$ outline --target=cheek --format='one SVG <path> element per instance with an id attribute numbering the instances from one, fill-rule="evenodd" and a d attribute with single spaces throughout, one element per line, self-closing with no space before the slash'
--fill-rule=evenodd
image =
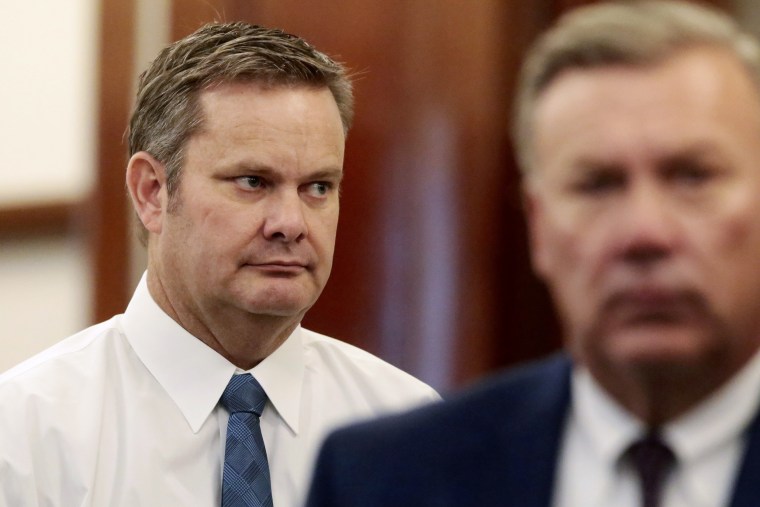
<path id="1" fill-rule="evenodd" d="M 196 202 L 191 215 L 186 217 L 187 228 L 185 242 L 182 247 L 192 251 L 192 255 L 199 265 L 213 265 L 216 270 L 223 265 L 218 262 L 226 258 L 237 259 L 247 248 L 258 226 L 255 219 L 248 213 L 243 213 L 228 206 L 223 206 L 217 203 Z"/>
<path id="2" fill-rule="evenodd" d="M 586 303 L 592 299 L 590 291 L 592 283 L 592 264 L 594 260 L 588 242 L 584 241 L 584 235 L 567 231 L 557 231 L 547 242 L 547 266 L 545 280 L 554 296 L 557 304 L 565 312 L 567 318 L 577 314 Z"/>
<path id="3" fill-rule="evenodd" d="M 557 214 L 547 218 L 541 229 L 539 243 L 533 246 L 538 249 L 538 270 L 548 283 L 554 285 L 573 285 L 580 282 L 587 277 L 598 263 L 603 245 L 603 235 L 601 230 L 588 221 L 574 219 L 567 215 Z"/>
<path id="4" fill-rule="evenodd" d="M 743 214 L 711 224 L 708 228 L 704 223 L 699 226 L 695 226 L 692 235 L 695 242 L 701 243 L 699 249 L 703 264 L 713 265 L 713 269 L 704 271 L 713 274 L 713 280 L 708 279 L 703 281 L 708 287 L 704 288 L 709 291 L 709 284 L 717 288 L 723 286 L 727 293 L 735 293 L 740 292 L 739 288 L 743 287 L 747 290 L 753 290 L 755 286 L 760 285 L 760 225 L 757 218 L 748 214 Z M 760 210 L 753 210 L 751 214 L 760 213 Z"/>
<path id="5" fill-rule="evenodd" d="M 699 257 L 694 266 L 694 282 L 708 301 L 714 313 L 725 321 L 741 335 L 754 336 L 760 324 L 760 227 L 759 219 L 748 215 L 743 215 L 714 221 L 706 220 L 692 231 L 693 241 L 698 244 Z M 760 210 L 753 210 L 753 214 L 760 213 Z"/>
<path id="6" fill-rule="evenodd" d="M 753 266 L 760 265 L 757 260 L 760 256 L 760 210 L 755 193 L 749 190 L 750 184 L 741 188 L 734 185 L 713 200 L 711 206 L 706 206 L 703 212 L 692 215 L 689 225 L 689 235 L 695 249 L 699 254 L 705 264 L 716 263 L 719 270 L 729 272 L 751 271 Z"/>
<path id="7" fill-rule="evenodd" d="M 587 221 L 569 222 L 566 216 L 546 227 L 542 247 L 543 267 L 542 276 L 549 288 L 562 321 L 572 329 L 583 327 L 593 316 L 604 291 L 604 272 L 611 238 L 609 232 L 603 223 L 591 220 Z"/>
<path id="8" fill-rule="evenodd" d="M 759 232 L 753 229 L 752 225 L 748 220 L 740 219 L 736 219 L 730 221 L 724 222 L 717 227 L 718 239 L 714 242 L 718 245 L 713 249 L 718 250 L 713 254 L 717 257 L 724 255 L 734 256 L 737 255 L 741 257 L 749 255 L 754 257 L 758 254 L 760 254 L 757 250 Z M 702 234 L 709 237 L 703 232 Z"/>
<path id="9" fill-rule="evenodd" d="M 325 258 L 325 260 L 331 260 L 333 255 L 337 233 L 338 219 L 338 210 L 337 207 L 333 210 L 327 210 L 323 213 L 313 216 L 311 220 L 310 230 L 311 242 L 314 248 L 318 250 Z"/>

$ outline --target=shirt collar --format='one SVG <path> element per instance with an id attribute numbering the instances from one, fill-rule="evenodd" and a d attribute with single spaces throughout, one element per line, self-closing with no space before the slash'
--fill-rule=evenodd
<path id="1" fill-rule="evenodd" d="M 299 324 L 282 345 L 250 371 L 265 391 L 269 401 L 294 434 L 298 434 L 302 390 L 304 371 L 304 358 L 302 338 L 302 330 Z"/>
<path id="2" fill-rule="evenodd" d="M 760 350 L 738 373 L 703 402 L 665 427 L 663 432 L 666 439 L 672 446 L 680 461 L 694 463 L 707 458 L 735 439 L 741 438 L 757 410 L 760 399 L 757 394 L 760 390 Z M 690 486 L 697 490 L 712 487 L 708 482 L 696 481 Z"/>
<path id="3" fill-rule="evenodd" d="M 594 480 L 584 486 L 588 498 L 593 500 L 590 505 L 600 505 L 604 503 L 603 499 L 608 498 L 615 483 L 615 478 L 621 466 L 620 455 L 635 437 L 641 433 L 642 425 L 632 417 L 597 384 L 585 368 L 578 367 L 573 369 L 571 381 L 571 424 L 584 450 L 583 458 L 586 462 L 588 470 L 593 471 Z"/>
<path id="4" fill-rule="evenodd" d="M 139 358 L 180 409 L 193 431 L 197 433 L 217 405 L 222 393 L 236 370 L 236 366 L 184 329 L 158 306 L 148 291 L 146 274 L 144 274 L 124 314 L 123 325 L 126 337 Z M 301 388 L 304 366 L 299 325 L 287 340 L 276 351 L 250 371 L 263 387 L 274 407 L 294 432 L 298 429 Z"/>
<path id="5" fill-rule="evenodd" d="M 601 460 L 609 465 L 608 469 L 613 469 L 620 456 L 628 445 L 643 431 L 643 424 L 633 417 L 606 392 L 593 378 L 587 369 L 578 367 L 573 370 L 571 387 L 573 403 L 573 412 L 583 439 L 589 443 L 590 447 Z"/>
<path id="6" fill-rule="evenodd" d="M 756 352 L 749 362 L 732 378 L 703 402 L 664 428 L 664 434 L 674 447 L 680 458 L 687 459 L 695 459 L 741 434 L 750 422 L 758 407 L 759 398 L 757 394 L 760 390 L 760 352 Z"/>

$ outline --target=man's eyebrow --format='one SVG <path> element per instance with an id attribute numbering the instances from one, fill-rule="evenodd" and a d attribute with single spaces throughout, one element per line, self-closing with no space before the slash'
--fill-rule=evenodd
<path id="1" fill-rule="evenodd" d="M 229 165 L 229 170 L 243 174 L 249 173 L 266 177 L 277 178 L 281 176 L 280 172 L 269 165 L 263 164 L 241 162 L 236 164 Z M 341 167 L 329 167 L 320 169 L 305 174 L 303 179 L 314 180 L 325 179 L 338 181 L 342 180 L 344 172 Z"/>
<path id="2" fill-rule="evenodd" d="M 277 173 L 277 171 L 269 165 L 256 163 L 251 163 L 243 161 L 223 165 L 222 167 L 227 170 L 243 173 L 249 172 L 264 175 Z"/>
<path id="3" fill-rule="evenodd" d="M 342 169 L 338 168 L 329 168 L 327 169 L 318 170 L 307 175 L 307 179 L 320 179 L 341 180 L 344 173 Z"/>

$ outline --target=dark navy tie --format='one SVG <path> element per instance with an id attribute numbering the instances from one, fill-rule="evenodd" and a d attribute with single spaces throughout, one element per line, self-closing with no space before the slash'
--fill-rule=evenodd
<path id="1" fill-rule="evenodd" d="M 627 455 L 639 478 L 642 498 L 642 507 L 659 507 L 661 503 L 662 490 L 668 475 L 675 464 L 675 456 L 671 449 L 664 443 L 656 432 L 650 432 L 649 434 L 632 444 L 628 450 Z"/>
<path id="2" fill-rule="evenodd" d="M 222 507 L 271 507 L 273 503 L 272 499 L 270 475 L 259 419 L 266 403 L 267 396 L 260 384 L 249 374 L 233 375 L 221 398 L 221 403 L 230 413 L 227 432 L 222 487 Z"/>

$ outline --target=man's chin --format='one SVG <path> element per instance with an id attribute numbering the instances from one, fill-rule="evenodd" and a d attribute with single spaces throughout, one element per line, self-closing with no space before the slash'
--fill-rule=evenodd
<path id="1" fill-rule="evenodd" d="M 311 305 L 307 304 L 303 301 L 269 301 L 250 301 L 243 304 L 242 308 L 250 314 L 255 315 L 278 317 L 302 317 Z"/>
<path id="2" fill-rule="evenodd" d="M 611 365 L 616 365 L 621 368 L 630 368 L 645 371 L 653 371 L 664 368 L 673 369 L 699 367 L 708 363 L 715 350 L 714 340 L 701 329 L 695 329 L 689 326 L 638 326 L 620 330 L 611 333 L 605 338 L 603 347 L 606 351 L 602 353 Z"/>
<path id="3" fill-rule="evenodd" d="M 238 307 L 251 314 L 284 317 L 302 316 L 314 303 L 319 295 L 315 287 L 310 281 L 306 281 L 302 280 L 274 280 L 258 281 L 255 285 L 247 284 L 232 291 L 231 296 Z"/>

